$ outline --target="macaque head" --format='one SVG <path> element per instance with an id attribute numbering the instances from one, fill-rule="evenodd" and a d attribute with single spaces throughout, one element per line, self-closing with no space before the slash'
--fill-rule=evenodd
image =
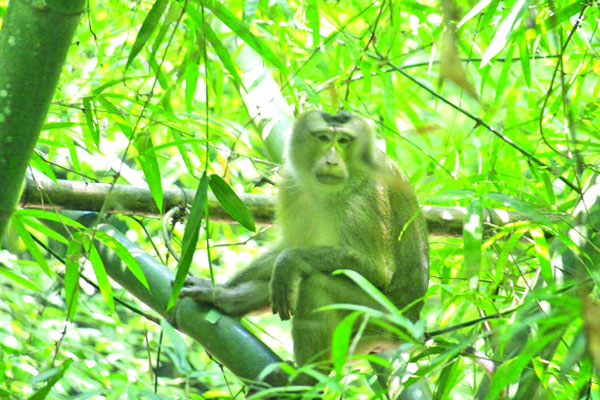
<path id="1" fill-rule="evenodd" d="M 374 134 L 368 123 L 360 117 L 344 113 L 333 115 L 318 111 L 310 111 L 301 115 L 296 121 L 288 146 L 288 163 L 294 173 L 304 181 L 308 180 L 320 185 L 334 188 L 342 184 L 352 175 L 364 173 L 365 168 L 373 168 Z"/>

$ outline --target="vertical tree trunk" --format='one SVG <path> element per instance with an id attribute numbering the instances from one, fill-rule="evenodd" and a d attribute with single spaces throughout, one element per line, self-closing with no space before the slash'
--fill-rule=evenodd
<path id="1" fill-rule="evenodd" d="M 60 72 L 84 7 L 85 0 L 11 0 L 2 22 L 0 33 L 0 225 L 0 239 L 3 234 L 18 201 L 26 169 L 50 104 L 52 97 L 60 76 Z"/>

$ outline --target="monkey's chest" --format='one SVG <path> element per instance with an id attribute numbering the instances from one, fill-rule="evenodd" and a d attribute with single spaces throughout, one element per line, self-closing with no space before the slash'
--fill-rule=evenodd
<path id="1" fill-rule="evenodd" d="M 342 229 L 343 222 L 338 213 L 333 210 L 321 209 L 323 210 L 303 209 L 298 209 L 297 212 L 280 216 L 280 224 L 282 231 L 282 237 L 285 244 L 290 247 L 331 246 L 340 246 L 343 227 Z"/>

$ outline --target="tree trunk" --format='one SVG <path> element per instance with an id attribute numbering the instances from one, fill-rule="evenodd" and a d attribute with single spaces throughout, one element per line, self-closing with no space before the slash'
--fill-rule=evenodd
<path id="1" fill-rule="evenodd" d="M 11 0 L 4 17 L 0 34 L 0 183 L 3 187 L 0 191 L 0 239 L 1 239 L 19 198 L 26 170 L 60 76 L 61 70 L 85 4 L 85 0 Z"/>

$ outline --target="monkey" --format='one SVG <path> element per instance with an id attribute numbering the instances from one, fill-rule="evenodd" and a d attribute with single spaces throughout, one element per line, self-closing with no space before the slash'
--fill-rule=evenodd
<path id="1" fill-rule="evenodd" d="M 333 115 L 315 109 L 300 115 L 295 122 L 288 142 L 278 190 L 276 216 L 279 238 L 272 248 L 254 260 L 224 284 L 213 286 L 210 280 L 194 278 L 191 285 L 184 287 L 182 294 L 201 302 L 211 303 L 228 314 L 238 316 L 269 308 L 283 320 L 292 319 L 292 335 L 295 360 L 298 366 L 319 361 L 328 374 L 332 335 L 336 326 L 349 311 L 338 309 L 315 311 L 321 307 L 340 303 L 360 305 L 382 310 L 382 306 L 347 277 L 341 274 L 331 275 L 337 269 L 348 269 L 358 272 L 378 289 L 411 320 L 418 319 L 428 285 L 429 257 L 427 229 L 413 190 L 392 160 L 376 147 L 373 129 L 363 117 L 344 112 Z M 398 345 L 382 328 L 369 326 L 359 340 L 357 350 L 365 353 L 385 350 Z M 301 374 L 294 381 L 295 385 L 315 383 L 309 375 Z"/>

